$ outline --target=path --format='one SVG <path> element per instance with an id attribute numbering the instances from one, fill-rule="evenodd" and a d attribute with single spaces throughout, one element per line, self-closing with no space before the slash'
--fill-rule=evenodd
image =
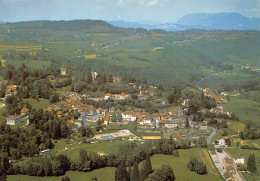
<path id="1" fill-rule="evenodd" d="M 207 138 L 207 144 L 210 144 L 210 142 L 213 137 L 216 133 L 217 128 L 216 130 L 216 128 L 212 128 L 212 132 L 211 133 Z"/>

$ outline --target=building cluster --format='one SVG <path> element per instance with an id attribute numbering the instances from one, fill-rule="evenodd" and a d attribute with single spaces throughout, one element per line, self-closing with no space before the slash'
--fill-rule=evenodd
<path id="1" fill-rule="evenodd" d="M 246 66 L 242 66 L 241 69 L 249 70 L 253 72 L 260 72 L 260 67 L 258 67 L 252 66 L 247 64 Z"/>
<path id="2" fill-rule="evenodd" d="M 105 94 L 104 99 L 105 100 L 111 99 L 116 100 L 122 100 L 129 99 L 132 97 L 128 94 L 123 92 L 120 94 L 113 94 L 109 93 Z"/>

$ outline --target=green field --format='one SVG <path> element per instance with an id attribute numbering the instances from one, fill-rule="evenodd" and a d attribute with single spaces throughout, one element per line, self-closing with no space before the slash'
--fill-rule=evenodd
<path id="1" fill-rule="evenodd" d="M 151 157 L 151 160 L 153 169 L 157 169 L 162 165 L 169 165 L 172 167 L 177 181 L 187 181 L 194 180 L 198 181 L 211 180 L 209 181 L 221 180 L 221 179 L 211 160 L 209 155 L 206 149 L 192 148 L 194 149 L 179 150 L 180 157 L 176 157 L 169 155 L 164 155 L 158 154 Z M 69 171 L 65 174 L 73 180 L 79 180 L 77 181 L 85 180 L 89 180 L 93 177 L 96 176 L 99 180 L 110 181 L 114 180 L 114 174 L 115 168 L 106 167 L 108 168 L 104 168 L 85 173 L 83 172 L 79 172 Z M 195 156 L 201 160 L 207 165 L 208 173 L 207 175 L 199 175 L 194 172 L 189 171 L 187 167 L 187 162 L 191 156 Z M 22 175 L 15 175 L 11 176 L 8 176 L 8 180 L 21 180 L 21 181 L 39 180 L 39 181 L 47 179 L 51 181 L 61 180 L 62 176 L 58 177 L 34 177 Z M 99 150 L 107 151 L 105 149 L 113 150 L 110 146 L 110 148 L 106 146 Z M 91 148 L 87 149 L 91 151 Z M 112 144 L 110 145 L 115 147 Z M 96 148 L 98 149 L 98 145 Z"/>
<path id="2" fill-rule="evenodd" d="M 91 178 L 96 177 L 97 177 L 98 180 L 103 181 L 110 181 L 114 180 L 114 176 L 115 168 L 111 167 L 108 167 L 99 169 L 89 172 L 84 172 L 70 171 L 66 172 L 66 175 L 70 177 L 71 181 L 91 181 Z M 10 181 L 47 181 L 45 180 L 52 181 L 59 181 L 65 176 L 53 177 L 39 177 L 23 175 L 10 175 L 7 180 Z"/>
<path id="3" fill-rule="evenodd" d="M 237 89 L 251 81 L 256 81 L 260 83 L 260 76 L 257 74 L 247 72 L 239 71 L 233 71 L 229 72 L 223 72 L 210 77 L 201 82 L 200 85 L 203 88 L 209 87 L 211 89 L 223 90 L 225 88 L 229 88 L 232 90 Z"/>
<path id="4" fill-rule="evenodd" d="M 95 152 L 104 154 L 115 153 L 119 152 L 119 148 L 121 144 L 122 146 L 125 142 L 120 141 L 116 142 L 110 142 L 98 143 L 80 144 L 76 143 L 71 145 L 66 143 L 64 139 L 60 140 L 59 139 L 58 143 L 55 143 L 55 147 L 52 151 L 51 153 L 54 154 L 67 154 L 71 159 L 75 159 L 78 158 L 80 150 L 83 149 L 87 150 L 88 151 L 93 151 Z M 66 151 L 63 149 L 65 148 L 69 149 Z"/>
<path id="5" fill-rule="evenodd" d="M 238 153 L 243 155 L 245 157 L 245 161 L 247 164 L 247 160 L 250 154 L 254 153 L 256 158 L 256 160 L 257 172 L 254 174 L 246 173 L 242 173 L 244 177 L 247 181 L 251 181 L 256 180 L 254 181 L 260 180 L 260 161 L 259 163 L 260 157 L 260 151 L 258 150 L 238 149 L 240 148 L 229 148 L 227 149 L 229 153 L 233 156 L 237 155 Z"/>
<path id="6" fill-rule="evenodd" d="M 189 181 L 193 180 L 200 181 L 209 181 L 207 180 L 213 181 L 218 180 L 222 180 L 220 176 L 214 166 L 206 149 L 202 149 L 192 148 L 194 149 L 180 150 L 179 149 L 179 153 L 180 157 L 176 157 L 169 155 L 164 155 L 158 154 L 151 157 L 152 166 L 153 170 L 158 168 L 162 165 L 167 165 L 171 166 L 175 175 L 177 181 Z M 207 175 L 200 175 L 190 171 L 187 167 L 188 160 L 193 156 L 194 156 L 196 157 L 205 163 L 206 163 L 207 167 L 208 173 Z"/>
<path id="7" fill-rule="evenodd" d="M 38 99 L 27 98 L 25 99 L 23 99 L 23 100 L 25 104 L 28 100 L 28 102 L 32 107 L 36 109 L 40 109 L 40 108 L 42 109 L 50 105 L 50 101 L 47 99 L 40 98 L 37 100 Z"/>
<path id="8" fill-rule="evenodd" d="M 237 115 L 241 122 L 246 122 L 251 121 L 257 125 L 260 126 L 260 103 L 249 99 L 237 97 L 231 97 L 229 102 L 223 105 L 226 110 L 230 112 L 234 112 Z"/>

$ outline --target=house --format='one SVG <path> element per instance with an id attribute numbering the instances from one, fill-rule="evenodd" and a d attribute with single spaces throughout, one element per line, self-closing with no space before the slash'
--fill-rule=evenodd
<path id="1" fill-rule="evenodd" d="M 96 79 L 98 75 L 98 73 L 96 72 L 91 72 L 92 78 L 93 83 Z"/>
<path id="2" fill-rule="evenodd" d="M 225 172 L 223 176 L 225 180 L 226 181 L 235 181 L 234 176 L 231 174 L 233 173 L 227 172 L 226 173 Z"/>
<path id="3" fill-rule="evenodd" d="M 16 125 L 21 123 L 22 116 L 20 115 L 13 115 L 6 118 L 6 124 L 9 125 Z"/>
<path id="4" fill-rule="evenodd" d="M 236 164 L 245 164 L 245 160 L 243 156 L 244 155 L 236 155 L 236 157 L 235 155 L 233 159 Z"/>
<path id="5" fill-rule="evenodd" d="M 123 120 L 134 121 L 138 120 L 137 119 L 137 118 L 136 114 L 132 111 L 123 111 L 125 112 L 121 113 Z"/>
<path id="6" fill-rule="evenodd" d="M 221 146 L 225 146 L 225 140 L 223 139 L 219 139 L 218 141 L 218 145 Z"/>
<path id="7" fill-rule="evenodd" d="M 119 76 L 112 76 L 113 82 L 121 82 L 121 77 Z"/>
<path id="8" fill-rule="evenodd" d="M 159 123 L 159 127 L 164 128 L 173 129 L 174 128 L 178 128 L 178 123 L 177 125 L 176 121 L 168 120 L 162 120 L 158 121 Z M 156 126 L 158 126 L 157 123 Z"/>
<path id="9" fill-rule="evenodd" d="M 66 70 L 68 69 L 64 68 L 61 68 L 61 74 L 62 76 L 66 76 L 66 72 L 67 74 Z"/>
<path id="10" fill-rule="evenodd" d="M 142 94 L 140 94 L 136 97 L 138 97 L 138 99 L 144 99 L 144 95 Z"/>
<path id="11" fill-rule="evenodd" d="M 27 108 L 23 108 L 23 110 L 22 108 L 20 112 L 22 116 L 27 115 L 29 113 L 29 109 Z"/>
<path id="12" fill-rule="evenodd" d="M 202 130 L 207 130 L 208 128 L 207 124 L 204 122 L 200 122 L 198 125 L 199 129 Z"/>
<path id="13" fill-rule="evenodd" d="M 106 94 L 105 95 L 104 100 L 109 100 L 107 99 L 111 98 L 112 94 L 108 93 Z"/>
<path id="14" fill-rule="evenodd" d="M 110 114 L 105 114 L 104 119 L 104 125 L 109 125 Z"/>
<path id="15" fill-rule="evenodd" d="M 147 116 L 141 120 L 140 123 L 142 125 L 152 125 L 153 123 L 153 117 L 151 116 Z"/>
<path id="16" fill-rule="evenodd" d="M 123 100 L 128 99 L 130 95 L 126 93 L 122 92 L 120 95 L 120 99 Z"/>
<path id="17" fill-rule="evenodd" d="M 64 113 L 61 111 L 59 111 L 55 114 L 59 117 L 62 117 L 60 116 Z"/>

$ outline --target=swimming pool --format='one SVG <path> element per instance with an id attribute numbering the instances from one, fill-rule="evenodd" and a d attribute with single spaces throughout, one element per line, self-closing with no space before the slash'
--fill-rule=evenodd
<path id="1" fill-rule="evenodd" d="M 115 137 L 111 135 L 107 136 L 103 136 L 99 138 L 101 139 L 110 139 Z"/>

